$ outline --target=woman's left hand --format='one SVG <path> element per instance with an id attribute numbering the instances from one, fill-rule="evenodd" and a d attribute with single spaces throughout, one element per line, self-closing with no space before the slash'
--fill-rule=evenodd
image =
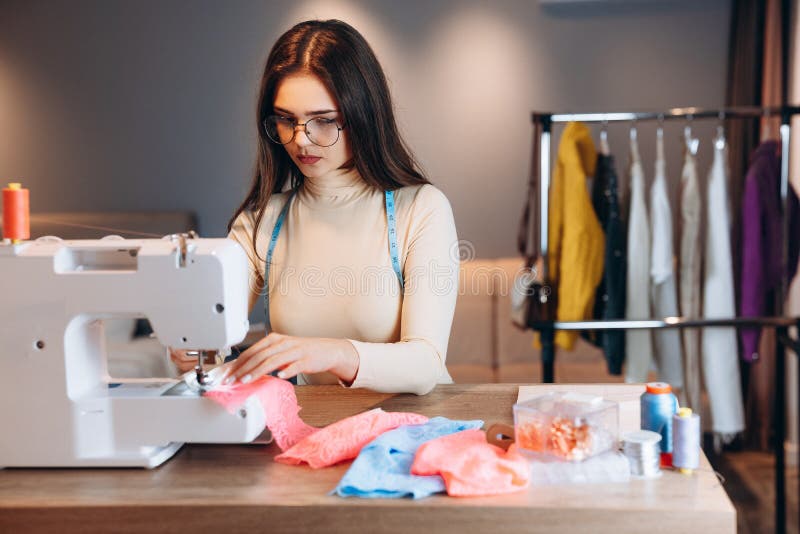
<path id="1" fill-rule="evenodd" d="M 317 373 L 329 371 L 348 384 L 354 380 L 359 368 L 359 357 L 353 345 L 347 339 L 315 338 L 297 337 L 278 334 L 273 332 L 251 346 L 229 365 L 222 383 L 230 384 L 239 381 L 246 383 L 279 369 L 278 378 L 288 379 L 300 373 Z"/>

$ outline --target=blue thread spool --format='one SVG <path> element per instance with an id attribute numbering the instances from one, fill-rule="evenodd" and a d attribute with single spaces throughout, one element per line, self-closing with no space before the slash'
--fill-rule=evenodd
<path id="1" fill-rule="evenodd" d="M 654 382 L 646 384 L 646 392 L 640 397 L 641 413 L 641 429 L 659 433 L 662 437 L 660 445 L 661 453 L 671 453 L 673 444 L 672 433 L 672 418 L 678 408 L 678 402 L 668 383 Z"/>

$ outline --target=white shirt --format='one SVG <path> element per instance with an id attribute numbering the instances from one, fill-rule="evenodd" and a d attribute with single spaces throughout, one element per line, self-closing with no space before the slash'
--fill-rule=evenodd
<path id="1" fill-rule="evenodd" d="M 727 174 L 726 151 L 724 146 L 716 145 L 708 185 L 708 200 L 705 248 L 703 299 L 703 318 L 731 318 L 736 316 L 730 237 L 730 228 L 727 193 Z M 738 358 L 738 346 L 735 328 L 705 328 L 702 333 L 702 360 L 703 374 L 709 397 L 713 431 L 727 441 L 744 429 L 744 417 Z"/>

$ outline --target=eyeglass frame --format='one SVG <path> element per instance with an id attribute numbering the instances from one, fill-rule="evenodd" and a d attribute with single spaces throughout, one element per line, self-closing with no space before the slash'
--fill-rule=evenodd
<path id="1" fill-rule="evenodd" d="M 295 140 L 297 133 L 297 127 L 302 126 L 303 131 L 311 143 L 322 148 L 326 148 L 335 145 L 341 137 L 340 132 L 347 126 L 343 124 L 340 125 L 336 120 L 323 117 L 313 117 L 302 123 L 299 122 L 295 119 L 289 119 L 280 115 L 270 114 L 263 119 L 262 124 L 266 137 L 272 142 L 284 146 Z M 332 121 L 337 127 L 337 137 L 335 141 L 328 145 L 321 145 L 315 142 L 308 133 L 307 124 L 315 120 L 326 121 Z M 291 120 L 294 124 L 292 137 L 287 142 L 283 143 L 272 138 L 269 134 L 269 130 L 267 126 L 267 121 L 272 117 L 277 118 L 282 118 L 286 120 Z"/>

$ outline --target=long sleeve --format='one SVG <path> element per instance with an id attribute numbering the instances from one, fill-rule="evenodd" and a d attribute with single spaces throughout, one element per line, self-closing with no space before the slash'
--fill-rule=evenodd
<path id="1" fill-rule="evenodd" d="M 735 308 L 726 181 L 727 177 L 725 163 L 726 154 L 724 148 L 716 147 L 714 160 L 709 177 L 707 201 L 708 205 L 707 213 L 711 214 L 706 227 L 704 283 L 703 290 L 703 318 L 729 318 L 735 316 Z M 744 429 L 744 413 L 737 353 L 738 349 L 735 329 L 727 327 L 704 328 L 701 339 L 703 375 L 709 397 L 713 430 L 727 442 Z"/>
<path id="2" fill-rule="evenodd" d="M 626 319 L 647 319 L 651 317 L 650 302 L 650 230 L 645 197 L 644 173 L 639 156 L 638 146 L 632 139 L 631 144 L 631 191 L 627 248 Z M 646 382 L 649 369 L 653 360 L 653 349 L 651 332 L 647 330 L 626 330 L 626 354 L 625 381 L 631 383 Z"/>
<path id="3" fill-rule="evenodd" d="M 586 177 L 594 175 L 597 156 L 588 127 L 579 123 L 569 123 L 560 140 L 557 162 L 550 193 L 551 210 L 549 216 L 549 256 L 550 278 L 557 280 L 557 316 L 560 321 L 583 320 L 591 317 L 597 288 L 602 279 L 605 239 L 600 223 L 594 211 L 586 184 Z M 558 331 L 555 335 L 555 344 L 571 351 L 578 334 L 569 331 Z"/>
<path id="4" fill-rule="evenodd" d="M 621 219 L 621 212 L 618 200 L 618 182 L 613 157 L 600 154 L 597 160 L 597 169 L 592 192 L 592 203 L 605 234 L 605 243 L 603 277 L 595 298 L 594 311 L 594 318 L 603 320 L 624 318 L 626 299 L 626 234 L 624 225 Z M 603 349 L 609 373 L 613 375 L 621 375 L 625 356 L 625 331 L 603 331 L 595 331 L 597 342 Z"/>
<path id="5" fill-rule="evenodd" d="M 783 261 L 783 208 L 779 194 L 780 167 L 779 146 L 775 141 L 768 141 L 761 144 L 754 153 L 746 176 L 742 206 L 742 268 L 740 284 L 741 294 L 740 311 L 742 316 L 761 316 L 769 313 L 769 302 L 775 297 L 774 292 L 780 287 Z M 745 361 L 752 362 L 759 359 L 759 346 L 760 328 L 742 328 L 740 332 L 743 351 L 742 356 Z"/>
<path id="6" fill-rule="evenodd" d="M 673 251 L 672 214 L 666 187 L 666 166 L 663 147 L 663 137 L 657 140 L 657 156 L 654 181 L 651 187 L 651 228 L 652 250 L 650 267 L 653 314 L 656 318 L 678 316 L 677 297 L 674 274 Z M 670 383 L 674 388 L 683 389 L 684 380 L 683 365 L 683 353 L 681 343 L 680 332 L 674 329 L 656 330 L 653 336 L 654 355 L 658 370 L 659 380 Z"/>
<path id="7" fill-rule="evenodd" d="M 418 193 L 411 211 L 411 224 L 404 268 L 405 290 L 402 306 L 400 341 L 393 343 L 371 343 L 350 339 L 360 358 L 360 366 L 352 387 L 363 387 L 384 392 L 409 392 L 425 394 L 441 381 L 450 381 L 445 365 L 447 347 L 457 298 L 459 262 L 457 237 L 452 209 L 446 197 L 438 190 L 429 186 L 423 186 Z"/>
<path id="8" fill-rule="evenodd" d="M 745 185 L 742 209 L 742 251 L 741 292 L 741 313 L 742 317 L 763 315 L 765 308 L 764 268 L 764 249 L 762 239 L 761 203 L 759 188 L 754 176 L 748 176 Z M 743 357 L 746 361 L 753 361 L 758 359 L 758 348 L 760 329 L 742 329 L 740 335 L 742 343 Z"/>
<path id="9" fill-rule="evenodd" d="M 701 204 L 695 157 L 687 150 L 685 157 L 681 178 L 680 207 L 680 219 L 681 223 L 680 244 L 679 299 L 681 316 L 689 318 L 699 318 L 701 313 L 700 302 L 701 262 L 700 239 Z M 698 329 L 683 329 L 682 331 L 686 392 L 689 406 L 696 411 L 701 409 L 700 333 Z"/>

